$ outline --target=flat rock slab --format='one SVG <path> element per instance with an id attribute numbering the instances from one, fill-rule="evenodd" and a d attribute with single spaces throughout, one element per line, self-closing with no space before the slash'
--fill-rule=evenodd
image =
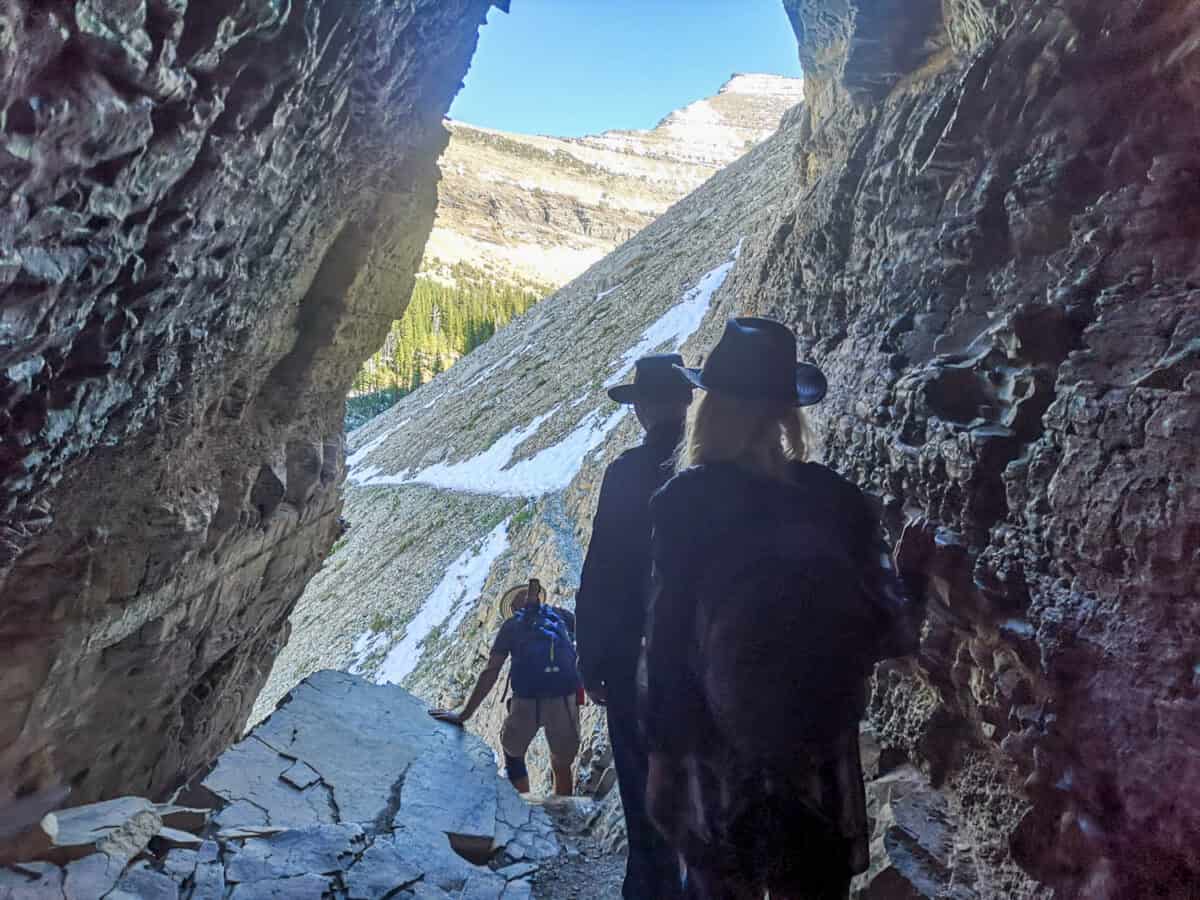
<path id="1" fill-rule="evenodd" d="M 348 867 L 365 845 L 362 827 L 355 825 L 315 825 L 287 831 L 267 838 L 250 838 L 239 846 L 226 849 L 233 854 L 225 866 L 227 882 L 240 883 L 289 878 L 308 873 L 327 875 L 337 873 Z"/>
<path id="2" fill-rule="evenodd" d="M 0 867 L 0 899 L 5 900 L 44 900 L 60 900 L 63 896 L 63 871 L 50 863 L 27 863 L 11 867 Z"/>
<path id="3" fill-rule="evenodd" d="M 284 757 L 253 734 L 223 754 L 204 782 L 205 786 L 230 804 L 215 816 L 216 825 L 222 829 L 258 826 L 295 827 L 319 823 L 334 824 L 338 821 L 332 806 L 329 791 L 317 782 L 301 790 L 282 779 L 284 773 L 291 770 L 296 761 Z"/>
<path id="4" fill-rule="evenodd" d="M 40 825 L 51 845 L 46 857 L 61 862 L 82 858 L 99 851 L 128 860 L 138 855 L 161 828 L 162 821 L 155 805 L 146 799 L 138 797 L 121 797 L 107 801 L 74 807 L 50 813 L 43 819 Z"/>
<path id="5" fill-rule="evenodd" d="M 412 886 L 421 880 L 424 874 L 422 866 L 402 852 L 389 840 L 380 839 L 367 848 L 359 860 L 347 872 L 344 878 L 350 900 L 368 900 L 389 895 L 398 890 Z"/>
<path id="6" fill-rule="evenodd" d="M 321 672 L 300 685 L 263 724 L 221 756 L 193 796 L 204 796 L 216 809 L 153 804 L 139 798 L 126 798 L 62 812 L 57 832 L 80 857 L 63 867 L 44 861 L 0 869 L 0 900 L 177 900 L 306 900 L 336 895 L 347 900 L 380 900 L 387 897 L 453 897 L 459 900 L 497 900 L 528 896 L 527 876 L 559 850 L 553 827 L 544 809 L 529 806 L 497 772 L 492 752 L 479 738 L 430 718 L 423 704 L 398 687 L 376 685 L 344 673 Z M 164 823 L 201 826 L 199 835 Z M 487 867 L 516 862 L 500 873 Z"/>
<path id="7" fill-rule="evenodd" d="M 304 790 L 322 779 L 320 774 L 303 762 L 297 762 L 280 775 L 284 781 L 299 790 Z"/>
<path id="8" fill-rule="evenodd" d="M 480 760 L 466 754 L 454 753 L 437 754 L 429 753 L 415 760 L 406 774 L 400 796 L 400 807 L 396 819 L 420 821 L 448 835 L 454 848 L 471 862 L 485 863 L 491 856 L 497 831 L 498 802 L 496 769 L 491 757 Z"/>
<path id="9" fill-rule="evenodd" d="M 310 874 L 304 874 L 292 877 L 260 881 L 247 884 L 236 885 L 230 895 L 230 900 L 323 900 L 332 887 L 332 880 L 326 877 Z"/>
<path id="10" fill-rule="evenodd" d="M 157 871 L 150 867 L 149 863 L 144 861 L 133 864 L 121 877 L 114 888 L 105 896 L 105 900 L 180 900 L 180 885 L 166 873 Z"/>
<path id="11" fill-rule="evenodd" d="M 532 863 L 523 862 L 509 865 L 497 870 L 497 874 L 503 877 L 508 881 L 519 879 L 532 874 L 537 871 L 538 866 Z"/>
<path id="12" fill-rule="evenodd" d="M 423 702 L 394 685 L 378 685 L 345 673 L 323 670 L 300 683 L 249 736 L 224 754 L 202 784 L 230 804 L 216 817 L 220 827 L 268 826 L 297 827 L 319 823 L 354 823 L 366 826 L 394 819 L 400 806 L 410 804 L 435 817 L 436 826 L 469 842 L 492 841 L 496 833 L 497 779 L 490 747 L 463 730 L 431 719 Z M 397 803 L 396 789 L 403 791 Z"/>

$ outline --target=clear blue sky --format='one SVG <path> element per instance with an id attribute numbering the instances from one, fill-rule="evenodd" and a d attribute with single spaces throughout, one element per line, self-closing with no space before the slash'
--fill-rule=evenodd
<path id="1" fill-rule="evenodd" d="M 780 0 L 511 0 L 511 14 L 492 8 L 464 86 L 449 111 L 452 119 L 514 132 L 574 136 L 615 128 L 649 128 L 673 109 L 714 93 L 733 72 L 762 72 L 800 76 L 796 42 Z"/>

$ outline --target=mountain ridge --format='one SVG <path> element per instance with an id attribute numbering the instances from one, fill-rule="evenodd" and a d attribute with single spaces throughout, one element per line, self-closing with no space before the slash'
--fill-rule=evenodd
<path id="1" fill-rule="evenodd" d="M 441 161 L 438 213 L 420 274 L 445 281 L 453 280 L 452 265 L 463 262 L 479 267 L 496 279 L 520 284 L 545 283 L 557 287 L 571 280 L 774 131 L 785 113 L 803 100 L 803 80 L 775 75 L 736 73 L 714 94 L 667 113 L 651 130 L 614 130 L 578 137 L 520 134 L 449 119 L 444 122 L 452 137 Z"/>

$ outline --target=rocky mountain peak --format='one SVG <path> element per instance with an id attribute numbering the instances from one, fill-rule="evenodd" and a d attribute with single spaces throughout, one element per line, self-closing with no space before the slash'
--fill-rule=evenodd
<path id="1" fill-rule="evenodd" d="M 612 251 L 717 172 L 774 133 L 784 113 L 803 100 L 803 80 L 768 74 L 734 74 L 715 94 L 670 113 L 650 130 L 609 130 L 596 135 L 569 138 L 511 133 L 448 120 L 451 140 L 440 162 L 439 208 L 422 267 L 427 276 L 453 281 L 455 265 L 467 264 L 498 280 L 536 286 L 560 287 Z"/>

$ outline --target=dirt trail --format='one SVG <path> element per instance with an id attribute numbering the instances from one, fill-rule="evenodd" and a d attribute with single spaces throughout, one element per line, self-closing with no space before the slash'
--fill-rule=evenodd
<path id="1" fill-rule="evenodd" d="M 587 798 L 549 798 L 540 802 L 555 824 L 562 848 L 558 859 L 543 863 L 534 879 L 533 897 L 539 900 L 620 900 L 626 857 L 624 851 L 612 851 L 603 846 L 591 826 L 598 809 L 597 804 Z"/>

